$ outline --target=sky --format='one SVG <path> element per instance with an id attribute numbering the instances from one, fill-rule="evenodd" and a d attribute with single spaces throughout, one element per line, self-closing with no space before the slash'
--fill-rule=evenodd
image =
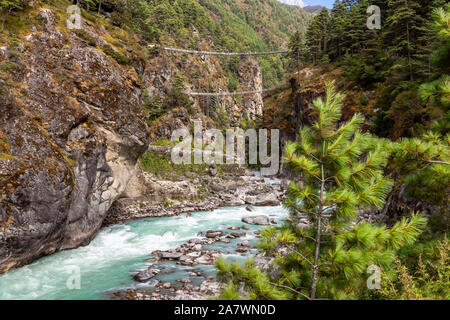
<path id="1" fill-rule="evenodd" d="M 306 5 L 321 5 L 331 9 L 335 1 L 336 0 L 303 0 L 303 3 Z"/>

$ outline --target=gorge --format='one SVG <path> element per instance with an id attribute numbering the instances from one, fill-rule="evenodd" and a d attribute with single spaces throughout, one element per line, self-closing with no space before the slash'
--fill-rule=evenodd
<path id="1" fill-rule="evenodd" d="M 219 298 L 225 300 L 450 299 L 449 260 L 450 157 L 449 6 L 445 0 L 336 0 L 332 9 L 313 5 L 302 8 L 303 1 L 241 0 L 0 0 L 0 300 L 48 299 L 113 300 L 194 300 Z M 382 18 L 375 29 L 367 24 L 369 6 L 376 7 Z M 367 285 L 367 274 L 379 269 L 377 290 Z"/>

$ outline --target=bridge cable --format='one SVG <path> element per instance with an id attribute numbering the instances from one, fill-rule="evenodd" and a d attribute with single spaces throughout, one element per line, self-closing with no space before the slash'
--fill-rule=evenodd
<path id="1" fill-rule="evenodd" d="M 282 86 L 281 86 L 264 89 L 258 90 L 249 91 L 235 92 L 222 92 L 216 93 L 196 92 L 181 92 L 184 94 L 191 96 L 199 96 L 210 97 L 227 96 L 248 95 L 257 94 L 266 92 L 273 91 L 286 87 L 286 85 Z"/>
<path id="2" fill-rule="evenodd" d="M 220 52 L 202 51 L 190 50 L 174 48 L 166 47 L 161 48 L 166 51 L 176 52 L 180 53 L 184 53 L 200 55 L 204 55 L 225 56 L 249 56 L 268 55 L 283 54 L 291 52 L 289 51 L 279 51 L 257 52 Z"/>

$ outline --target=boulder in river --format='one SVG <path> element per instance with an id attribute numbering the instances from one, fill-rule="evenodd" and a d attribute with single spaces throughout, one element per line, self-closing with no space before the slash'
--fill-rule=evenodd
<path id="1" fill-rule="evenodd" d="M 213 239 L 217 237 L 221 237 L 224 233 L 222 231 L 218 231 L 208 230 L 205 236 L 208 238 L 212 238 Z"/>
<path id="2" fill-rule="evenodd" d="M 214 264 L 215 260 L 215 259 L 207 255 L 203 255 L 201 256 L 195 260 L 196 263 L 201 264 L 211 265 Z"/>
<path id="3" fill-rule="evenodd" d="M 236 233 L 234 232 L 230 234 L 235 238 L 238 238 L 246 236 L 246 233 Z"/>
<path id="4" fill-rule="evenodd" d="M 159 274 L 160 270 L 155 268 L 150 267 L 146 270 L 140 271 L 140 272 L 136 274 L 133 278 L 135 281 L 142 282 L 146 282 L 158 274 Z"/>
<path id="5" fill-rule="evenodd" d="M 254 195 L 249 195 L 245 197 L 245 202 L 248 204 L 256 206 L 276 206 L 280 205 L 280 200 L 278 196 L 272 192 L 268 192 L 266 193 L 260 194 L 253 196 Z"/>
<path id="6" fill-rule="evenodd" d="M 164 283 L 163 286 L 164 289 L 170 289 L 172 285 L 171 284 L 170 282 L 166 282 L 168 283 Z"/>
<path id="7" fill-rule="evenodd" d="M 165 259 L 179 259 L 183 254 L 179 252 L 173 252 L 163 251 L 158 254 L 160 258 Z"/>
<path id="8" fill-rule="evenodd" d="M 246 208 L 247 211 L 253 212 L 254 210 L 254 208 L 250 205 L 249 204 Z"/>
<path id="9" fill-rule="evenodd" d="M 250 242 L 247 240 L 243 242 L 238 244 L 238 247 L 250 247 Z"/>
<path id="10" fill-rule="evenodd" d="M 263 215 L 258 215 L 260 216 L 250 216 L 242 218 L 242 222 L 253 225 L 268 225 L 270 224 L 269 219 L 267 216 Z"/>
<path id="11" fill-rule="evenodd" d="M 179 259 L 179 262 L 183 265 L 191 265 L 193 262 L 192 257 L 186 255 L 182 255 Z"/>

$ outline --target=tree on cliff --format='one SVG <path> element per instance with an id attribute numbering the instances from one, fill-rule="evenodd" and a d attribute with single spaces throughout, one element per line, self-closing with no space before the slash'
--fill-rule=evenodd
<path id="1" fill-rule="evenodd" d="M 22 0 L 1 0 L 0 3 L 0 11 L 2 19 L 2 22 L 0 32 L 4 32 L 4 26 L 6 19 L 7 15 L 10 14 L 11 11 L 15 9 L 21 10 L 23 6 L 24 1 Z"/>
<path id="2" fill-rule="evenodd" d="M 330 47 L 333 51 L 333 56 L 341 56 L 341 55 L 347 46 L 347 38 L 346 32 L 348 28 L 349 24 L 349 17 L 348 12 L 343 2 L 338 0 L 334 4 L 331 13 L 330 30 L 332 30 L 331 38 L 330 43 Z"/>
<path id="3" fill-rule="evenodd" d="M 166 97 L 163 103 L 165 110 L 170 110 L 174 108 L 182 107 L 188 109 L 186 110 L 191 111 L 192 104 L 187 95 L 183 93 L 184 89 L 184 83 L 183 78 L 176 74 L 173 85 Z"/>
<path id="4" fill-rule="evenodd" d="M 302 65 L 302 61 L 305 55 L 305 43 L 304 38 L 300 31 L 297 30 L 290 38 L 289 42 L 289 46 L 291 63 L 291 67 L 294 69 L 300 69 Z"/>
<path id="5" fill-rule="evenodd" d="M 390 51 L 403 57 L 406 57 L 409 71 L 409 76 L 411 81 L 414 81 L 413 60 L 413 52 L 417 52 L 417 37 L 419 30 L 419 26 L 423 24 L 423 18 L 416 12 L 420 5 L 417 0 L 389 0 L 388 3 L 389 14 L 386 20 L 387 24 L 386 39 L 390 45 Z"/>
<path id="6" fill-rule="evenodd" d="M 367 272 L 378 269 L 389 271 L 394 263 L 397 250 L 403 246 L 414 242 L 425 226 L 427 220 L 414 213 L 409 220 L 405 219 L 398 222 L 391 228 L 366 222 L 358 223 L 359 210 L 364 209 L 382 208 L 392 185 L 391 181 L 383 175 L 383 169 L 386 165 L 390 154 L 390 143 L 361 132 L 364 118 L 357 113 L 348 123 L 338 126 L 338 122 L 341 118 L 341 108 L 344 96 L 336 92 L 333 83 L 328 83 L 326 98 L 315 100 L 316 121 L 312 126 L 301 129 L 299 141 L 288 143 L 285 150 L 285 163 L 297 176 L 297 180 L 291 182 L 285 204 L 290 213 L 289 219 L 280 229 L 270 228 L 263 231 L 261 246 L 269 255 L 275 256 L 274 269 L 279 271 L 266 274 L 257 269 L 251 260 L 244 267 L 237 264 L 230 265 L 223 260 L 218 260 L 219 278 L 230 283 L 222 298 L 237 298 L 238 286 L 243 282 L 249 298 L 258 299 L 345 299 L 362 297 L 367 289 Z M 305 218 L 311 224 L 305 225 Z"/>
<path id="7" fill-rule="evenodd" d="M 316 63 L 323 55 L 327 53 L 328 49 L 329 30 L 330 20 L 329 14 L 327 9 L 323 8 L 319 14 L 314 17 L 307 31 L 306 36 L 306 43 L 308 47 L 312 57 L 313 63 Z"/>

